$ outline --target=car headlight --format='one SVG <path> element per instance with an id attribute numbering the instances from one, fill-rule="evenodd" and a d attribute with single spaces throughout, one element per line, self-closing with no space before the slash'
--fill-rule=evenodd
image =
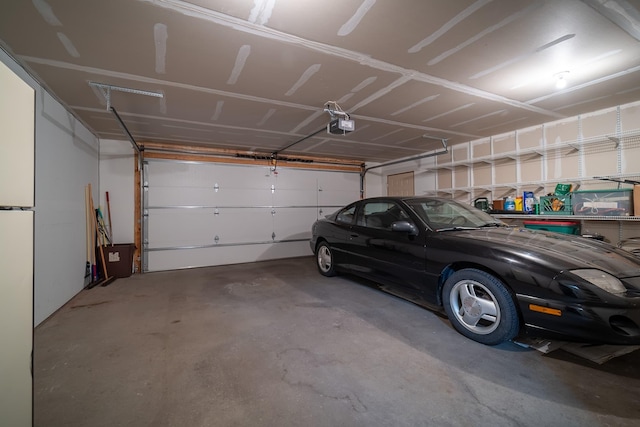
<path id="1" fill-rule="evenodd" d="M 571 272 L 603 290 L 613 294 L 622 294 L 627 291 L 625 287 L 619 279 L 603 271 L 595 269 L 580 269 L 578 270 L 571 270 Z"/>

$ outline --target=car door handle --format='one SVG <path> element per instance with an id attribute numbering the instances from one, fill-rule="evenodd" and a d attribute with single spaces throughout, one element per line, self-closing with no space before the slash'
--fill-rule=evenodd
<path id="1" fill-rule="evenodd" d="M 355 238 L 359 237 L 359 235 L 357 234 L 350 234 L 350 237 Z"/>

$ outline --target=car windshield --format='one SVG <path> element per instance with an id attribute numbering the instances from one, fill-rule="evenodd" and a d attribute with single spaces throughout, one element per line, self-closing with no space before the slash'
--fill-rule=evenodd
<path id="1" fill-rule="evenodd" d="M 436 231 L 444 231 L 485 227 L 504 226 L 505 224 L 497 220 L 488 214 L 469 205 L 462 204 L 452 200 L 433 198 L 422 198 L 420 199 L 410 199 L 405 201 L 420 218 L 424 220 L 429 227 Z"/>

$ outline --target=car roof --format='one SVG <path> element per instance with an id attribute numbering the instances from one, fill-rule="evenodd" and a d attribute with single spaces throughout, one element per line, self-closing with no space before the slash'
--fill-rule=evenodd
<path id="1" fill-rule="evenodd" d="M 455 201 L 452 199 L 446 199 L 441 197 L 423 196 L 376 196 L 378 197 L 373 197 L 362 199 L 361 198 L 360 202 L 383 201 L 404 201 L 402 202 L 425 200 L 436 200 L 451 201 Z"/>

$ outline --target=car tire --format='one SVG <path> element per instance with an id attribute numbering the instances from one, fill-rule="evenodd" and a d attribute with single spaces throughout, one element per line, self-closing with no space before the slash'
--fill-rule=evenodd
<path id="1" fill-rule="evenodd" d="M 465 269 L 454 272 L 446 281 L 443 290 L 443 301 L 445 311 L 454 328 L 463 335 L 484 345 L 496 345 L 512 339 L 518 335 L 520 325 L 518 314 L 514 300 L 505 286 L 495 277 L 483 271 L 475 269 Z"/>
<path id="2" fill-rule="evenodd" d="M 322 242 L 317 246 L 316 255 L 316 262 L 319 272 L 323 275 L 329 277 L 335 276 L 336 272 L 334 262 L 333 252 L 330 246 L 326 242 Z"/>

